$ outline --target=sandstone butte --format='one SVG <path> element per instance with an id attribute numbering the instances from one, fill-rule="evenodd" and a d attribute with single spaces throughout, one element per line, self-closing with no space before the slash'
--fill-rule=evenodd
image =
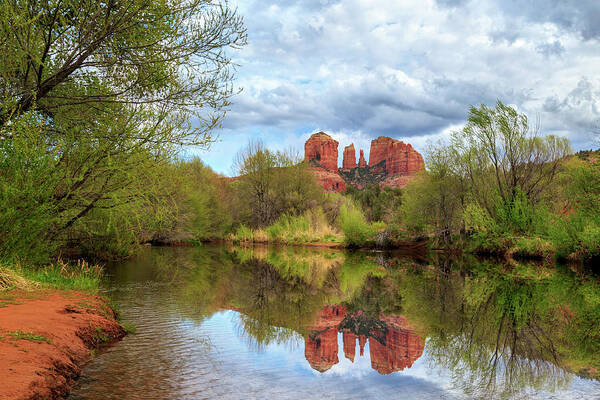
<path id="1" fill-rule="evenodd" d="M 330 305 L 323 308 L 316 320 L 308 329 L 310 333 L 305 336 L 305 357 L 313 369 L 323 373 L 339 362 L 338 355 L 338 332 L 342 332 L 343 350 L 346 358 L 354 362 L 356 355 L 356 343 L 358 339 L 360 357 L 364 356 L 365 344 L 369 341 L 369 352 L 372 368 L 381 374 L 388 374 L 410 368 L 416 360 L 423 355 L 425 340 L 416 333 L 404 316 L 388 316 L 382 315 L 378 318 L 377 327 L 371 327 L 367 334 L 358 334 L 347 327 L 341 328 L 345 319 L 360 318 L 361 312 L 348 314 L 343 306 Z"/>
<path id="2" fill-rule="evenodd" d="M 332 191 L 344 192 L 349 184 L 361 189 L 370 184 L 378 184 L 382 187 L 404 187 L 414 175 L 424 168 L 423 157 L 410 145 L 389 137 L 378 137 L 371 142 L 369 163 L 367 164 L 362 148 L 360 152 L 358 164 L 356 162 L 356 151 L 353 144 L 344 147 L 342 168 L 338 168 L 337 164 L 339 143 L 324 132 L 319 132 L 311 136 L 305 144 L 305 160 L 311 164 L 311 169 L 325 190 Z"/>
<path id="3" fill-rule="evenodd" d="M 41 291 L 37 292 L 5 292 L 0 300 L 0 389 L 0 399 L 55 399 L 66 398 L 70 387 L 80 374 L 82 365 L 91 359 L 91 351 L 103 342 L 117 340 L 123 337 L 127 332 L 115 321 L 116 314 L 103 299 L 92 295 L 75 292 Z"/>
<path id="4" fill-rule="evenodd" d="M 342 168 L 345 169 L 352 169 L 357 167 L 356 160 L 356 152 L 353 144 L 349 145 L 344 148 L 343 159 L 343 164 Z M 361 154 L 362 156 L 362 151 Z"/>

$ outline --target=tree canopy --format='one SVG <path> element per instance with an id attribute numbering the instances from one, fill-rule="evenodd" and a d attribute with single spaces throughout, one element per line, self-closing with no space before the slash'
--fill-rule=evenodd
<path id="1" fill-rule="evenodd" d="M 157 185 L 165 181 L 165 166 L 183 145 L 208 145 L 214 138 L 214 129 L 219 127 L 236 89 L 233 84 L 235 70 L 230 52 L 246 44 L 246 33 L 242 18 L 223 0 L 155 0 L 7 0 L 0 5 L 0 145 L 1 207 L 12 211 L 0 218 L 1 246 L 7 251 L 7 243 L 26 243 L 29 247 L 41 243 L 97 242 L 101 238 L 124 238 L 123 233 L 144 231 L 152 208 L 172 204 L 168 190 L 159 190 Z M 25 182 L 30 192 L 18 190 Z M 28 166 L 19 166 L 19 160 L 27 160 Z M 11 229 L 15 224 L 23 224 L 20 230 Z"/>

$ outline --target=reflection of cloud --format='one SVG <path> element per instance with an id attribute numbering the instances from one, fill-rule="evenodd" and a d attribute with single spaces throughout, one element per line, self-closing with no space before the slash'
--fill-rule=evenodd
<path id="1" fill-rule="evenodd" d="M 354 362 L 347 359 L 344 354 L 343 347 L 343 337 L 342 333 L 338 333 L 338 355 L 339 363 L 335 365 L 323 374 L 327 376 L 344 376 L 359 379 L 377 372 L 372 369 L 369 353 L 369 341 L 367 341 L 364 351 L 364 356 L 359 356 L 358 346 L 358 342 L 356 342 L 356 355 Z M 312 371 L 315 372 L 319 374 L 317 371 Z"/>
<path id="2" fill-rule="evenodd" d="M 211 342 L 209 353 L 197 352 L 189 354 L 189 365 L 181 371 L 181 375 L 199 379 L 198 386 L 206 390 L 206 380 L 198 374 L 197 363 L 210 359 L 214 366 L 208 373 L 212 381 L 210 386 L 215 390 L 215 385 L 225 391 L 236 390 L 232 398 L 282 398 L 315 399 L 332 398 L 372 398 L 376 399 L 397 398 L 400 394 L 405 398 L 446 399 L 468 399 L 455 385 L 448 369 L 435 363 L 430 351 L 431 341 L 426 341 L 424 354 L 408 369 L 388 375 L 381 375 L 370 368 L 369 343 L 365 347 L 364 357 L 356 357 L 353 364 L 343 355 L 342 334 L 338 335 L 339 363 L 323 374 L 314 371 L 305 359 L 302 339 L 294 346 L 289 347 L 275 343 L 268 345 L 260 352 L 250 347 L 237 335 L 235 321 L 239 313 L 232 311 L 224 311 L 207 318 L 198 326 L 186 323 L 178 334 L 187 337 L 209 337 Z M 546 398 L 577 399 L 581 393 L 593 393 L 598 386 L 597 382 L 575 378 L 572 384 L 573 393 L 561 392 L 554 393 L 532 392 L 530 398 Z"/>

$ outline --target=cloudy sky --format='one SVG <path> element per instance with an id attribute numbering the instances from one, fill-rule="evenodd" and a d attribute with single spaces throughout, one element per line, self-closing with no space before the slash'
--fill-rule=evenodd
<path id="1" fill-rule="evenodd" d="M 314 132 L 323 130 L 340 142 L 340 158 L 344 146 L 353 143 L 368 155 L 370 139 L 383 135 L 403 140 L 422 152 L 427 144 L 463 126 L 470 105 L 494 104 L 497 99 L 515 106 L 534 120 L 539 117 L 543 133 L 568 136 L 576 150 L 599 147 L 592 133 L 600 121 L 600 0 L 292 0 L 238 0 L 233 2 L 246 20 L 249 45 L 234 55 L 239 66 L 237 83 L 244 91 L 234 98 L 218 143 L 198 155 L 218 172 L 230 175 L 233 155 L 252 137 L 260 137 L 270 148 L 283 149 L 292 147 L 303 153 L 303 142 Z"/>

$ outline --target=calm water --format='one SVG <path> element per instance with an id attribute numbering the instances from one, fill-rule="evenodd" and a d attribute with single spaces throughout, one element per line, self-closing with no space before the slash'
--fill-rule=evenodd
<path id="1" fill-rule="evenodd" d="M 505 266 L 473 260 L 418 260 L 379 253 L 350 253 L 319 249 L 293 248 L 238 248 L 211 246 L 199 248 L 149 248 L 135 260 L 110 266 L 106 294 L 119 306 L 124 320 L 135 324 L 138 332 L 107 348 L 86 367 L 70 398 L 77 399 L 434 399 L 493 398 L 588 399 L 600 398 L 600 383 L 588 377 L 598 375 L 600 340 L 600 290 L 596 282 L 566 269 L 521 263 Z"/>

